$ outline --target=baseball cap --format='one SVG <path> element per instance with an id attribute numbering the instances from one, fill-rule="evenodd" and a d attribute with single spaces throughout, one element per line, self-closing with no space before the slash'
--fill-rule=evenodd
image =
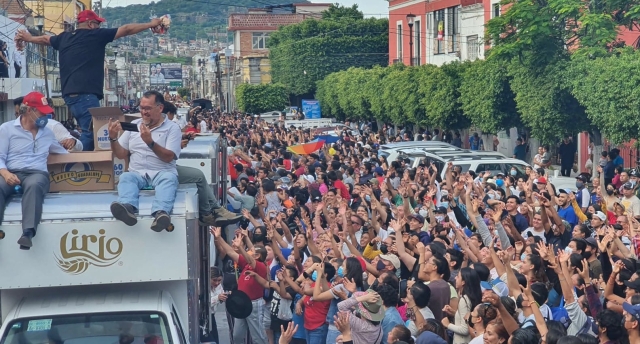
<path id="1" fill-rule="evenodd" d="M 567 194 L 571 194 L 572 192 L 571 190 L 565 189 L 559 189 L 558 192 L 558 194 L 563 194 L 561 193 Z"/>
<path id="2" fill-rule="evenodd" d="M 101 22 L 101 23 L 106 21 L 105 19 L 98 16 L 94 11 L 90 10 L 84 10 L 79 13 L 77 17 L 77 22 L 80 23 L 93 20 L 96 21 Z"/>
<path id="3" fill-rule="evenodd" d="M 382 254 L 378 256 L 382 259 L 391 262 L 395 269 L 399 269 L 400 267 L 400 261 L 398 257 L 396 255 L 392 254 Z"/>
<path id="4" fill-rule="evenodd" d="M 491 184 L 496 185 L 496 181 L 493 179 L 491 178 L 486 181 L 487 184 Z"/>
<path id="5" fill-rule="evenodd" d="M 640 291 L 640 280 L 637 279 L 633 281 L 624 281 L 624 283 L 628 288 L 633 289 L 637 291 Z M 629 313 L 631 313 L 630 311 Z"/>
<path id="6" fill-rule="evenodd" d="M 598 246 L 596 239 L 592 237 L 589 237 L 584 240 L 588 243 L 587 244 L 594 248 L 597 248 Z"/>
<path id="7" fill-rule="evenodd" d="M 602 211 L 597 211 L 595 214 L 595 216 L 599 218 L 602 222 L 605 222 L 607 217 L 606 216 Z"/>
<path id="8" fill-rule="evenodd" d="M 540 184 L 547 184 L 547 181 L 545 177 L 540 177 L 537 179 L 537 183 Z"/>
<path id="9" fill-rule="evenodd" d="M 383 175 L 384 173 L 384 171 L 382 167 L 376 167 L 374 171 L 376 171 L 374 172 L 380 175 Z"/>
<path id="10" fill-rule="evenodd" d="M 425 220 L 424 217 L 418 214 L 413 214 L 408 217 L 411 219 L 413 219 L 412 218 L 423 224 L 424 224 Z"/>
<path id="11" fill-rule="evenodd" d="M 311 201 L 314 202 L 319 201 L 317 202 L 322 201 L 322 197 L 321 193 L 317 190 L 311 190 L 310 195 Z"/>
<path id="12" fill-rule="evenodd" d="M 636 178 L 640 177 L 640 171 L 637 170 L 637 169 L 633 169 L 629 171 L 629 175 L 632 177 L 636 177 Z"/>
<path id="13" fill-rule="evenodd" d="M 447 212 L 447 208 L 443 206 L 439 206 L 438 208 L 437 206 L 434 212 L 437 213 L 446 214 Z"/>
<path id="14" fill-rule="evenodd" d="M 23 104 L 30 107 L 36 108 L 40 112 L 44 114 L 50 114 L 54 112 L 53 108 L 49 105 L 46 96 L 41 93 L 37 92 L 32 92 L 23 97 Z"/>
<path id="15" fill-rule="evenodd" d="M 581 181 L 585 183 L 587 183 L 587 178 L 583 175 L 580 175 L 576 176 L 576 179 Z"/>
<path id="16" fill-rule="evenodd" d="M 629 182 L 626 183 L 622 185 L 623 189 L 630 190 L 634 189 L 633 188 L 633 184 Z"/>
<path id="17" fill-rule="evenodd" d="M 623 310 L 633 316 L 636 320 L 640 320 L 640 304 L 632 305 L 624 301 L 623 306 Z M 626 283 L 628 281 L 625 281 L 625 285 Z"/>

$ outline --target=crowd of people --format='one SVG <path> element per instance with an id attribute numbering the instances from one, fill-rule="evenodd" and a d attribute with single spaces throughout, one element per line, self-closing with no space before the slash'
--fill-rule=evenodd
<path id="1" fill-rule="evenodd" d="M 591 181 L 584 173 L 577 177 L 575 189 L 557 189 L 547 178 L 545 151 L 540 151 L 539 166 L 527 170 L 526 175 L 463 171 L 452 162 L 439 171 L 434 164 L 410 168 L 404 160 L 386 161 L 376 150 L 384 143 L 398 141 L 383 130 L 375 132 L 354 124 L 339 133 L 339 141 L 308 155 L 293 155 L 287 148 L 314 139 L 314 129 L 286 128 L 281 121 L 272 125 L 261 122 L 259 117 L 195 109 L 191 124 L 195 128 L 203 119 L 211 131 L 221 133 L 228 142 L 231 181 L 229 209 L 244 216 L 236 226 L 211 228 L 221 263 L 212 269 L 212 305 L 218 308 L 235 288 L 249 295 L 252 312 L 244 318 L 229 318 L 234 343 L 371 343 L 428 343 L 519 344 L 640 343 L 640 266 L 636 261 L 640 243 L 640 200 L 637 196 L 640 172 L 621 170 L 615 184 L 607 178 L 603 167 Z M 219 342 L 215 331 L 202 341 Z"/>

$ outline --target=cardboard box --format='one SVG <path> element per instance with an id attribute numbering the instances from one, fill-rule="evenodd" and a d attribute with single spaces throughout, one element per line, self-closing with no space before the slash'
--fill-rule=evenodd
<path id="1" fill-rule="evenodd" d="M 50 192 L 71 191 L 91 191 L 114 190 L 114 159 L 112 151 L 102 151 L 100 152 L 75 152 L 67 154 L 50 154 L 48 160 L 48 168 L 50 176 Z"/>
<path id="2" fill-rule="evenodd" d="M 125 117 L 119 107 L 101 107 L 99 108 L 90 108 L 89 111 L 92 115 L 94 138 L 94 151 L 100 151 L 111 150 L 111 144 L 109 140 L 108 128 L 109 120 L 114 119 L 120 121 L 125 121 Z"/>
<path id="3" fill-rule="evenodd" d="M 128 158 L 126 159 L 121 159 L 117 158 L 114 154 L 113 158 L 114 184 L 118 184 L 119 180 L 119 178 L 122 174 L 123 173 L 128 171 Z"/>
<path id="4" fill-rule="evenodd" d="M 140 113 L 136 113 L 130 114 L 130 113 L 128 114 L 124 114 L 126 123 L 127 122 L 132 122 L 133 120 L 140 119 L 142 118 Z"/>

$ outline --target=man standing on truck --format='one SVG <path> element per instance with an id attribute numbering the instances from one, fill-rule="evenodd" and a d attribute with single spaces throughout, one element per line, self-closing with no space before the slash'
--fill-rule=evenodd
<path id="1" fill-rule="evenodd" d="M 237 264 L 241 272 L 238 278 L 238 289 L 248 295 L 252 302 L 252 313 L 245 319 L 236 319 L 233 329 L 233 338 L 232 343 L 244 343 L 248 329 L 252 339 L 253 343 L 262 344 L 268 344 L 264 323 L 262 320 L 265 302 L 263 298 L 264 294 L 264 289 L 248 271 L 252 271 L 262 278 L 267 279 L 267 269 L 265 264 L 267 252 L 264 246 L 256 245 L 252 251 L 247 252 L 244 246 L 242 234 L 238 234 L 232 242 L 233 246 L 229 246 L 221 236 L 221 229 L 215 226 L 211 231 L 215 238 L 216 246 Z"/>
<path id="2" fill-rule="evenodd" d="M 167 229 L 171 223 L 170 214 L 174 204 L 178 183 L 178 175 L 176 167 L 176 161 L 180 153 L 182 135 L 178 126 L 163 115 L 164 99 L 161 93 L 154 91 L 148 91 L 143 94 L 140 104 L 141 119 L 136 119 L 131 123 L 137 125 L 138 131 L 125 131 L 118 139 L 118 134 L 123 130 L 119 121 L 110 120 L 109 127 L 109 138 L 113 152 L 119 159 L 124 159 L 130 155 L 129 171 L 122 174 L 117 187 L 119 197 L 118 201 L 111 204 L 111 211 L 114 217 L 128 225 L 133 227 L 137 222 L 136 214 L 138 210 L 139 196 L 139 190 L 150 188 L 155 189 L 155 199 L 152 204 L 151 212 L 154 217 L 151 229 L 157 232 Z"/>
<path id="3" fill-rule="evenodd" d="M 0 223 L 2 222 L 7 199 L 14 194 L 22 192 L 22 225 L 23 233 L 18 242 L 22 250 L 29 250 L 32 246 L 32 239 L 35 235 L 41 219 L 44 198 L 49 189 L 49 175 L 47 167 L 47 160 L 49 153 L 66 154 L 67 150 L 58 143 L 53 132 L 47 128 L 47 114 L 53 113 L 53 109 L 48 105 L 47 99 L 43 94 L 36 92 L 31 92 L 23 98 L 23 102 L 19 109 L 22 115 L 15 120 L 6 122 L 0 126 L 0 181 Z"/>
<path id="4" fill-rule="evenodd" d="M 19 30 L 16 36 L 17 40 L 43 45 L 50 46 L 59 51 L 59 58 L 62 94 L 66 103 L 82 130 L 81 139 L 85 151 L 94 151 L 92 117 L 88 110 L 90 108 L 100 107 L 100 101 L 103 97 L 104 75 L 104 62 L 106 45 L 116 39 L 136 34 L 148 29 L 156 31 L 160 29 L 162 22 L 160 18 L 152 19 L 149 23 L 135 24 L 127 24 L 117 28 L 99 28 L 105 20 L 98 16 L 94 11 L 84 10 L 77 15 L 77 29 L 72 32 L 64 32 L 55 36 L 44 35 L 33 37 L 27 30 Z"/>

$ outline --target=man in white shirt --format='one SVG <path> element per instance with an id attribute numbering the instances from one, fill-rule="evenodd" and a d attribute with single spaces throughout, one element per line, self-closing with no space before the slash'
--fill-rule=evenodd
<path id="1" fill-rule="evenodd" d="M 208 130 L 207 124 L 202 115 L 198 115 L 197 119 L 200 121 L 199 124 L 200 133 L 206 133 L 210 132 Z"/>
<path id="2" fill-rule="evenodd" d="M 180 130 L 183 130 L 186 126 L 186 121 L 184 120 L 179 119 L 176 114 L 177 110 L 176 106 L 170 102 L 165 102 L 164 107 L 164 112 L 171 121 L 175 123 L 179 126 Z"/>
<path id="3" fill-rule="evenodd" d="M 15 78 L 19 78 L 21 77 L 21 73 L 23 56 L 24 56 L 22 52 L 17 49 L 16 48 L 13 52 L 13 56 L 12 56 L 14 68 L 15 70 Z"/>
<path id="4" fill-rule="evenodd" d="M 53 131 L 54 135 L 56 139 L 63 147 L 69 151 L 82 151 L 83 147 L 82 142 L 71 135 L 69 131 L 65 128 L 63 124 L 52 118 L 54 114 L 47 114 L 48 121 L 46 127 Z M 17 119 L 21 114 L 20 108 L 24 98 L 20 97 L 14 100 L 15 115 Z"/>
<path id="5" fill-rule="evenodd" d="M 19 111 L 22 115 L 15 120 L 6 122 L 0 126 L 0 181 L 0 224 L 2 221 L 7 199 L 17 192 L 22 192 L 22 225 L 23 233 L 18 242 L 21 249 L 28 250 L 32 245 L 32 238 L 36 235 L 37 226 L 41 219 L 44 198 L 50 187 L 47 160 L 49 153 L 66 154 L 67 150 L 59 144 L 51 130 L 47 128 L 48 119 L 46 115 L 53 112 L 45 96 L 37 92 L 31 92 L 23 98 L 23 102 Z"/>
<path id="6" fill-rule="evenodd" d="M 138 132 L 126 131 L 117 139 L 122 129 L 119 121 L 110 121 L 109 128 L 109 137 L 112 149 L 117 158 L 124 159 L 130 155 L 129 171 L 122 174 L 118 184 L 119 201 L 111 203 L 111 211 L 114 217 L 132 227 L 137 223 L 136 214 L 139 202 L 139 190 L 149 188 L 155 189 L 155 199 L 152 204 L 151 212 L 154 217 L 151 229 L 157 232 L 167 229 L 171 223 L 170 214 L 175 200 L 178 183 L 178 175 L 176 167 L 176 161 L 180 153 L 182 135 L 178 126 L 163 115 L 164 101 L 162 94 L 156 91 L 148 91 L 143 94 L 139 107 L 142 118 L 133 121 L 138 127 Z"/>

